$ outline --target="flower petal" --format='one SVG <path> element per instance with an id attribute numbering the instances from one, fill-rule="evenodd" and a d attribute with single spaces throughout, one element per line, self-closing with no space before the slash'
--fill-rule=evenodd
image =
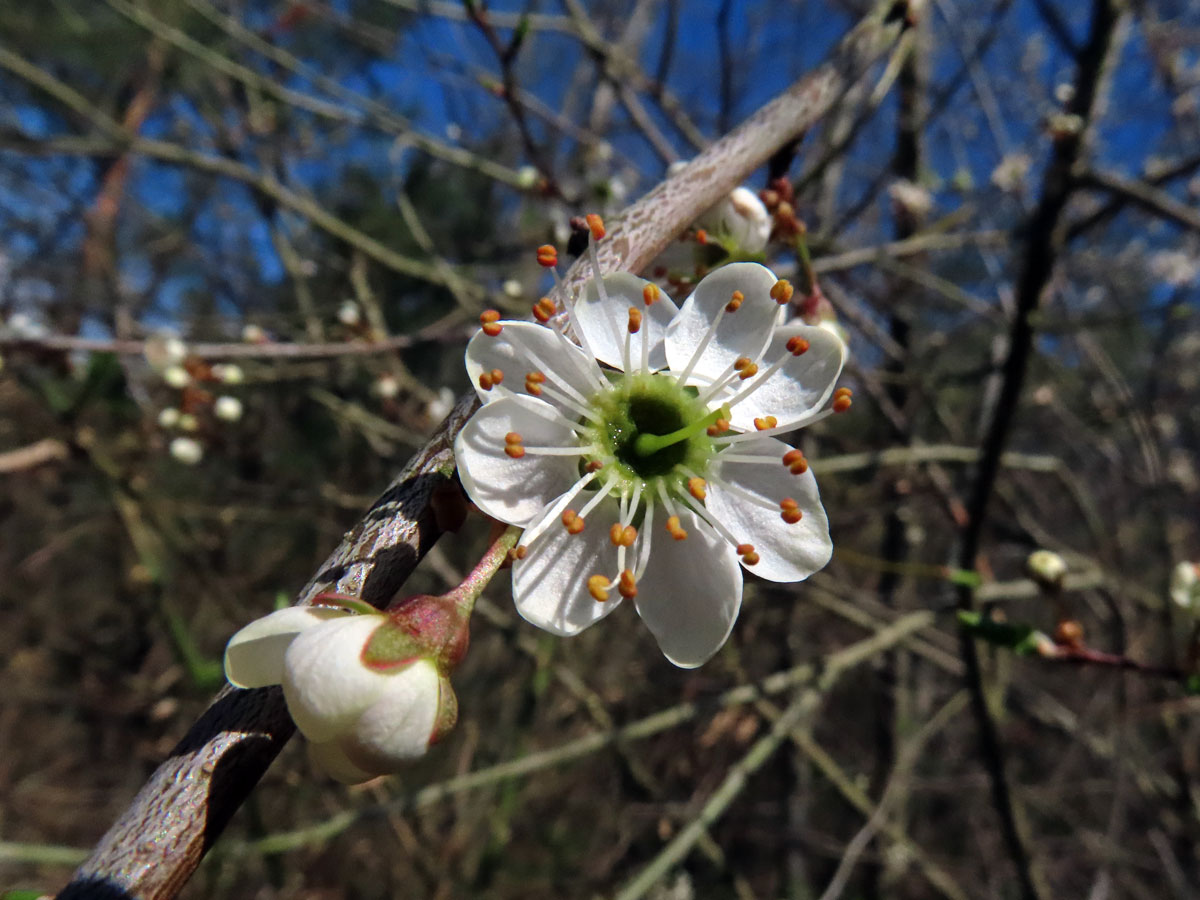
<path id="1" fill-rule="evenodd" d="M 598 371 L 594 362 L 578 347 L 548 327 L 529 322 L 503 321 L 500 334 L 493 337 L 477 331 L 468 344 L 465 360 L 467 372 L 482 402 L 487 404 L 511 395 L 525 396 L 525 376 L 532 371 L 540 371 L 552 387 L 557 386 L 562 392 L 587 398 L 595 391 L 595 382 L 587 372 Z M 504 381 L 490 390 L 484 390 L 480 384 L 480 375 L 498 369 L 504 374 Z M 574 419 L 575 415 L 567 405 L 544 393 L 540 399 Z"/>
<path id="2" fill-rule="evenodd" d="M 285 652 L 298 634 L 328 620 L 352 614 L 345 610 L 327 607 L 295 606 L 276 611 L 252 622 L 237 632 L 227 644 L 224 657 L 224 669 L 229 683 L 240 688 L 253 688 L 282 683 Z"/>
<path id="3" fill-rule="evenodd" d="M 688 534 L 687 540 L 675 541 L 665 534 L 655 534 L 647 567 L 638 583 L 637 609 L 669 661 L 683 668 L 695 668 L 710 659 L 725 643 L 740 610 L 743 580 L 734 548 L 706 525 L 692 511 L 680 509 L 680 524 Z"/>
<path id="4" fill-rule="evenodd" d="M 615 500 L 606 499 L 588 514 L 584 531 L 575 535 L 569 534 L 559 521 L 568 504 L 580 509 L 593 494 L 585 491 L 573 500 L 563 498 L 547 506 L 528 527 L 527 534 L 538 534 L 528 545 L 527 555 L 514 563 L 512 585 L 514 602 L 520 615 L 534 625 L 561 636 L 574 635 L 610 613 L 619 604 L 621 597 L 614 587 L 607 601 L 599 602 L 589 594 L 587 579 L 596 573 L 611 578 L 616 576 L 616 550 L 609 538 L 609 528 L 618 518 L 619 510 Z"/>
<path id="5" fill-rule="evenodd" d="M 545 404 L 532 398 L 511 396 L 484 406 L 472 416 L 455 440 L 455 454 L 460 478 L 468 494 L 483 512 L 505 522 L 522 525 L 539 513 L 547 503 L 561 495 L 579 479 L 579 456 L 543 455 L 529 452 L 515 460 L 506 454 L 506 434 L 516 432 L 527 447 L 578 447 L 579 440 L 567 421 Z"/>
<path id="6" fill-rule="evenodd" d="M 789 325 L 778 328 L 774 333 L 759 367 L 765 373 L 771 363 L 785 357 L 784 364 L 765 378 L 756 378 L 745 384 L 737 384 L 734 394 L 747 390 L 751 391 L 733 404 L 731 421 L 735 427 L 752 429 L 755 417 L 775 416 L 780 427 L 800 423 L 808 416 L 822 407 L 831 395 L 846 359 L 847 347 L 833 332 L 819 326 Z M 808 350 L 797 357 L 787 351 L 787 341 L 797 336 L 808 342 Z"/>
<path id="7" fill-rule="evenodd" d="M 434 665 L 429 660 L 419 660 L 390 676 L 382 694 L 360 717 L 342 741 L 342 747 L 353 764 L 368 771 L 382 773 L 396 771 L 404 762 L 424 755 L 428 748 L 437 718 L 440 689 L 440 678 Z"/>
<path id="8" fill-rule="evenodd" d="M 358 784 L 369 780 L 376 775 L 359 767 L 352 762 L 337 740 L 320 743 L 309 741 L 307 747 L 308 756 L 313 765 L 330 777 L 344 784 Z"/>
<path id="9" fill-rule="evenodd" d="M 660 294 L 660 299 L 649 307 L 645 305 L 643 291 L 651 283 L 626 272 L 619 272 L 603 277 L 607 300 L 602 300 L 595 280 L 590 281 L 572 309 L 572 322 L 598 360 L 623 371 L 624 344 L 627 334 L 630 341 L 631 367 L 636 370 L 640 365 L 642 341 L 649 340 L 648 363 L 652 370 L 662 369 L 668 364 L 664 343 L 667 327 L 677 312 L 675 304 L 664 294 Z M 642 330 L 636 334 L 628 336 L 628 318 L 630 306 L 643 313 Z"/>
<path id="10" fill-rule="evenodd" d="M 666 356 L 671 370 L 679 374 L 686 369 L 693 355 L 702 344 L 714 319 L 730 301 L 734 291 L 740 291 L 744 298 L 737 312 L 725 314 L 692 370 L 699 381 L 711 382 L 720 377 L 737 358 L 744 356 L 756 361 L 767 344 L 780 307 L 769 295 L 778 278 L 768 269 L 755 263 L 733 263 L 717 269 L 702 279 L 668 327 L 665 344 Z"/>
<path id="11" fill-rule="evenodd" d="M 715 476 L 709 479 L 706 506 L 741 542 L 752 543 L 761 560 L 747 570 L 770 581 L 791 582 L 805 579 L 826 565 L 832 554 L 827 517 L 819 497 L 816 481 L 811 470 L 799 475 L 792 475 L 781 459 L 791 448 L 779 440 L 764 437 L 734 445 L 737 455 L 761 456 L 767 464 L 722 461 L 718 454 Z M 794 499 L 803 516 L 799 522 L 792 524 L 783 521 L 779 504 L 786 498 Z"/>
<path id="12" fill-rule="evenodd" d="M 298 728 L 310 741 L 325 742 L 340 737 L 353 723 L 385 690 L 390 676 L 367 668 L 360 659 L 365 642 L 384 619 L 373 615 L 352 615 L 308 629 L 294 640 L 285 655 L 283 688 L 289 711 Z"/>

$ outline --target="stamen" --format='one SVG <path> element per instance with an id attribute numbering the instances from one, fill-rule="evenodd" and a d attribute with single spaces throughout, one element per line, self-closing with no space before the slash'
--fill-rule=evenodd
<path id="1" fill-rule="evenodd" d="M 647 283 L 643 290 L 643 298 L 645 306 L 650 307 L 661 298 L 661 292 L 658 286 L 653 283 Z"/>
<path id="2" fill-rule="evenodd" d="M 794 335 L 788 339 L 785 345 L 788 352 L 794 356 L 799 356 L 808 351 L 810 345 L 807 340 L 798 335 Z"/>
<path id="3" fill-rule="evenodd" d="M 753 545 L 748 543 L 737 544 L 736 551 L 741 558 L 743 563 L 748 566 L 754 565 L 760 561 L 760 556 L 755 550 Z"/>
<path id="4" fill-rule="evenodd" d="M 778 421 L 775 416 L 769 415 L 764 417 L 757 417 L 753 419 L 755 427 L 759 431 L 763 431 L 778 426 Z"/>
<path id="5" fill-rule="evenodd" d="M 481 328 L 485 334 L 491 337 L 499 336 L 502 330 L 502 326 L 499 321 L 501 316 L 500 312 L 494 309 L 489 309 L 482 312 L 479 318 Z"/>
<path id="6" fill-rule="evenodd" d="M 794 293 L 793 287 L 787 279 L 779 279 L 772 287 L 770 291 L 771 298 L 781 305 L 785 305 L 791 301 Z"/>
<path id="7" fill-rule="evenodd" d="M 552 245 L 547 244 L 537 248 L 537 261 L 543 268 L 554 268 L 557 264 L 557 249 Z"/>
<path id="8" fill-rule="evenodd" d="M 586 341 L 581 338 L 580 345 L 576 345 L 561 331 L 553 327 L 552 330 L 561 343 L 569 346 L 568 355 L 577 372 L 579 372 L 592 383 L 594 387 L 602 389 L 607 386 L 607 381 L 602 377 L 600 366 Z M 577 352 L 581 345 L 584 351 L 582 355 Z"/>
<path id="9" fill-rule="evenodd" d="M 631 525 L 623 525 L 620 523 L 614 523 L 610 529 L 610 541 L 614 546 L 627 548 L 633 546 L 638 533 L 636 528 Z"/>
<path id="10" fill-rule="evenodd" d="M 707 436 L 715 437 L 730 430 L 730 421 L 726 418 L 718 418 L 715 422 L 706 429 Z"/>
<path id="11" fill-rule="evenodd" d="M 514 432 L 510 432 L 505 435 L 505 452 L 510 458 L 517 459 L 524 457 L 526 452 L 522 442 L 522 436 L 518 433 Z"/>
<path id="12" fill-rule="evenodd" d="M 641 330 L 642 324 L 642 311 L 634 307 L 630 307 L 628 311 L 628 330 L 629 334 L 636 334 Z"/>
<path id="13" fill-rule="evenodd" d="M 783 464 L 788 468 L 791 474 L 798 475 L 805 473 L 809 467 L 807 460 L 801 450 L 797 449 L 791 449 L 782 456 Z"/>
<path id="14" fill-rule="evenodd" d="M 580 511 L 577 518 L 580 523 L 578 527 L 579 531 L 583 531 L 584 521 L 591 512 L 601 501 L 605 499 L 615 486 L 615 481 L 611 480 L 604 484 Z"/>
<path id="15" fill-rule="evenodd" d="M 714 336 L 717 328 L 727 312 L 731 312 L 728 304 L 718 310 L 704 336 L 697 346 L 687 364 L 676 380 L 681 384 L 684 384 Z"/>
<path id="16" fill-rule="evenodd" d="M 575 510 L 571 509 L 566 509 L 561 516 L 561 521 L 568 533 L 573 535 L 578 534 L 584 530 L 585 522 L 583 518 L 577 514 Z"/>
<path id="17" fill-rule="evenodd" d="M 598 241 L 605 237 L 606 232 L 603 220 L 598 214 L 586 214 L 585 221 L 590 231 L 593 240 Z"/>
<path id="18" fill-rule="evenodd" d="M 744 381 L 755 375 L 758 371 L 758 366 L 747 357 L 740 357 L 735 363 L 735 369 L 738 373 L 738 377 Z"/>
<path id="19" fill-rule="evenodd" d="M 831 408 L 834 413 L 840 413 L 844 412 L 850 408 L 852 404 L 852 393 L 851 389 L 844 387 L 840 387 L 834 393 Z"/>
<path id="20" fill-rule="evenodd" d="M 528 550 L 527 546 L 523 545 L 519 545 L 510 550 L 508 554 L 510 561 L 515 561 L 524 559 L 527 554 Z"/>
<path id="21" fill-rule="evenodd" d="M 528 393 L 534 396 L 541 396 L 542 392 L 542 386 L 546 382 L 546 377 L 542 372 L 534 371 L 526 374 L 525 379 L 525 388 Z"/>
<path id="22" fill-rule="evenodd" d="M 479 386 L 485 391 L 490 391 L 494 386 L 497 383 L 490 372 L 485 372 L 480 374 L 478 381 Z"/>
<path id="23" fill-rule="evenodd" d="M 640 579 L 648 563 L 652 542 L 655 506 L 653 497 L 648 497 L 642 524 L 643 528 L 640 533 L 641 544 L 639 548 L 637 564 L 635 570 L 635 579 Z"/>
<path id="24" fill-rule="evenodd" d="M 688 537 L 688 533 L 680 526 L 680 518 L 676 514 L 668 517 L 666 524 L 666 529 L 676 541 L 684 540 Z"/>
<path id="25" fill-rule="evenodd" d="M 737 311 L 744 301 L 744 294 L 740 291 L 736 290 L 732 292 L 732 296 L 730 301 L 726 306 L 726 311 L 731 313 Z"/>
<path id="26" fill-rule="evenodd" d="M 698 501 L 704 501 L 706 498 L 706 483 L 703 478 L 697 477 L 690 477 L 687 483 L 688 492 Z"/>
<path id="27" fill-rule="evenodd" d="M 716 531 L 718 535 L 730 544 L 737 545 L 739 542 L 717 517 L 701 503 L 685 495 L 681 497 L 701 520 Z"/>
<path id="28" fill-rule="evenodd" d="M 554 302 L 547 297 L 542 297 L 532 306 L 532 313 L 535 319 L 542 324 L 546 324 L 553 316 L 557 314 L 557 308 Z"/>
<path id="29" fill-rule="evenodd" d="M 795 524 L 801 521 L 802 517 L 802 513 L 798 506 L 797 502 L 791 498 L 786 498 L 780 502 L 781 517 L 785 523 L 791 524 Z"/>
<path id="30" fill-rule="evenodd" d="M 585 487 L 596 478 L 595 472 L 586 472 L 557 502 L 557 506 L 565 509 Z M 526 546 L 530 546 L 555 523 L 554 515 L 550 514 L 543 518 L 536 528 L 527 529 L 522 536 Z"/>
<path id="31" fill-rule="evenodd" d="M 598 574 L 594 574 L 587 579 L 587 585 L 590 595 L 598 602 L 606 602 L 608 599 L 608 591 L 611 587 L 611 582 L 606 576 Z"/>
<path id="32" fill-rule="evenodd" d="M 538 446 L 530 447 L 522 445 L 526 454 L 537 456 L 583 456 L 599 451 L 598 447 L 594 445 L 584 446 Z"/>
<path id="33" fill-rule="evenodd" d="M 705 245 L 708 243 L 708 235 L 706 230 L 702 228 L 696 230 L 696 240 L 698 244 Z"/>
<path id="34" fill-rule="evenodd" d="M 620 574 L 618 581 L 618 590 L 621 596 L 626 599 L 631 599 L 637 596 L 636 580 L 632 571 L 628 569 L 623 569 Z"/>

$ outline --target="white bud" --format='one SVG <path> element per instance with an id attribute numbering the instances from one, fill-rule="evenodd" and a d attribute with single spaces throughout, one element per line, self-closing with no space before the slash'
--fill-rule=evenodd
<path id="1" fill-rule="evenodd" d="M 243 413 L 243 403 L 237 398 L 232 396 L 224 395 L 217 398 L 214 405 L 214 415 L 219 419 L 229 422 L 234 422 L 240 419 Z"/>
<path id="2" fill-rule="evenodd" d="M 183 413 L 179 416 L 176 424 L 179 430 L 187 432 L 196 432 L 199 428 L 199 423 L 195 415 L 188 413 Z"/>
<path id="3" fill-rule="evenodd" d="M 190 384 L 191 378 L 187 371 L 182 366 L 176 365 L 170 365 L 162 373 L 163 381 L 170 387 L 177 389 L 182 389 Z"/>
<path id="4" fill-rule="evenodd" d="M 180 436 L 173 439 L 169 446 L 170 455 L 178 461 L 187 465 L 195 465 L 203 458 L 203 449 L 200 443 L 193 438 Z"/>
<path id="5" fill-rule="evenodd" d="M 517 171 L 517 183 L 519 187 L 526 189 L 533 188 L 538 182 L 540 176 L 538 170 L 533 166 L 528 165 L 520 167 Z"/>
<path id="6" fill-rule="evenodd" d="M 1179 563 L 1173 568 L 1169 586 L 1169 595 L 1176 604 L 1185 609 L 1198 612 L 1197 604 L 1200 599 L 1200 564 L 1186 561 Z"/>
<path id="7" fill-rule="evenodd" d="M 160 411 L 157 420 L 159 426 L 165 429 L 170 429 L 174 428 L 178 425 L 181 415 L 180 411 L 176 408 L 172 407 L 167 407 Z"/>
<path id="8" fill-rule="evenodd" d="M 521 282 L 516 279 L 508 279 L 502 283 L 502 292 L 507 296 L 514 299 L 520 298 L 524 292 L 524 288 Z"/>
<path id="9" fill-rule="evenodd" d="M 212 367 L 214 377 L 223 384 L 230 385 L 235 385 L 242 384 L 245 379 L 244 373 L 241 367 L 235 364 L 217 364 Z"/>
<path id="10" fill-rule="evenodd" d="M 256 344 L 268 342 L 269 338 L 266 332 L 261 326 L 254 324 L 247 324 L 242 328 L 241 337 L 243 342 Z"/>
<path id="11" fill-rule="evenodd" d="M 1007 193 L 1016 192 L 1021 188 L 1033 162 L 1029 155 L 1021 153 L 1015 153 L 1004 156 L 991 174 L 990 179 L 993 185 Z"/>
<path id="12" fill-rule="evenodd" d="M 359 325 L 361 321 L 361 312 L 357 303 L 352 300 L 345 300 L 339 307 L 337 314 L 338 321 L 343 325 L 349 328 L 353 328 Z"/>
<path id="13" fill-rule="evenodd" d="M 1055 590 L 1061 589 L 1063 582 L 1068 570 L 1067 564 L 1061 555 L 1050 550 L 1040 549 L 1030 554 L 1026 561 L 1026 568 L 1032 578 L 1044 588 Z"/>
<path id="14" fill-rule="evenodd" d="M 920 185 L 906 179 L 902 179 L 891 184 L 888 189 L 889 195 L 895 204 L 911 216 L 918 219 L 924 218 L 931 210 L 933 206 L 933 197 L 929 190 Z"/>
<path id="15" fill-rule="evenodd" d="M 384 373 L 377 378 L 374 387 L 375 393 L 380 397 L 384 399 L 393 399 L 400 393 L 400 383 L 396 376 L 390 373 Z"/>
<path id="16" fill-rule="evenodd" d="M 1069 83 L 1061 83 L 1055 86 L 1054 93 L 1055 99 L 1060 103 L 1065 105 L 1071 101 L 1075 95 L 1075 89 L 1073 85 Z"/>
<path id="17" fill-rule="evenodd" d="M 763 203 L 753 191 L 744 187 L 738 187 L 723 200 L 701 217 L 698 224 L 729 240 L 743 253 L 753 254 L 762 252 L 766 247 L 772 228 L 772 218 Z"/>
<path id="18" fill-rule="evenodd" d="M 186 345 L 180 338 L 171 334 L 160 333 L 150 336 L 145 342 L 143 348 L 143 354 L 148 364 L 156 370 L 162 370 L 172 366 L 176 366 L 183 362 L 188 353 Z"/>

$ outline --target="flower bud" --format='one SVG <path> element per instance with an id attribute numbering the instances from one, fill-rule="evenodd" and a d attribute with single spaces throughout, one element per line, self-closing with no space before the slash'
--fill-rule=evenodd
<path id="1" fill-rule="evenodd" d="M 772 217 L 758 196 L 752 191 L 744 187 L 738 187 L 702 217 L 698 224 L 726 238 L 733 243 L 742 254 L 757 254 L 765 250 L 772 228 Z"/>
<path id="2" fill-rule="evenodd" d="M 220 382 L 227 385 L 237 385 L 243 383 L 245 379 L 244 373 L 240 366 L 233 364 L 217 364 L 212 367 L 213 377 Z"/>
<path id="3" fill-rule="evenodd" d="M 172 366 L 181 364 L 187 356 L 187 348 L 183 341 L 175 335 L 161 333 L 150 336 L 146 341 L 143 347 L 143 354 L 148 364 L 153 368 L 160 371 Z"/>
<path id="4" fill-rule="evenodd" d="M 343 325 L 349 328 L 357 327 L 361 321 L 361 312 L 357 303 L 351 300 L 347 300 L 340 305 L 337 314 L 338 321 Z"/>
<path id="5" fill-rule="evenodd" d="M 1058 554 L 1052 551 L 1042 549 L 1032 552 L 1026 560 L 1026 569 L 1031 578 L 1044 590 L 1055 592 L 1061 591 L 1068 568 L 1064 559 Z"/>
<path id="6" fill-rule="evenodd" d="M 186 369 L 179 365 L 169 365 L 162 373 L 163 380 L 170 388 L 181 389 L 187 386 L 190 382 L 191 378 Z"/>
<path id="7" fill-rule="evenodd" d="M 174 407 L 168 407 L 161 410 L 157 418 L 158 425 L 162 428 L 167 429 L 175 428 L 179 423 L 181 415 L 180 411 Z"/>

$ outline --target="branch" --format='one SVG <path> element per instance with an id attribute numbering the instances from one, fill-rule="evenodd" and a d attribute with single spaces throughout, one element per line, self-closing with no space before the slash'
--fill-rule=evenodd
<path id="1" fill-rule="evenodd" d="M 62 898 L 171 898 L 180 889 L 294 730 L 278 688 L 245 691 L 226 689 L 157 770 L 58 897 Z M 889 15 L 895 3 L 882 3 L 844 38 L 833 58 L 773 100 L 742 125 L 624 212 L 599 247 L 601 269 L 640 271 L 679 233 L 783 145 L 817 122 L 837 96 L 858 78 L 894 43 L 904 26 L 904 16 Z M 388 603 L 441 532 L 430 505 L 436 490 L 451 488 L 454 469 L 452 441 L 477 404 L 473 393 L 463 397 L 443 425 L 336 550 L 299 595 L 301 605 L 325 590 L 360 597 L 379 606 Z M 577 290 L 591 276 L 590 266 L 578 261 L 563 279 L 563 290 Z M 0 63 L 10 67 L 14 58 L 0 47 Z"/>

